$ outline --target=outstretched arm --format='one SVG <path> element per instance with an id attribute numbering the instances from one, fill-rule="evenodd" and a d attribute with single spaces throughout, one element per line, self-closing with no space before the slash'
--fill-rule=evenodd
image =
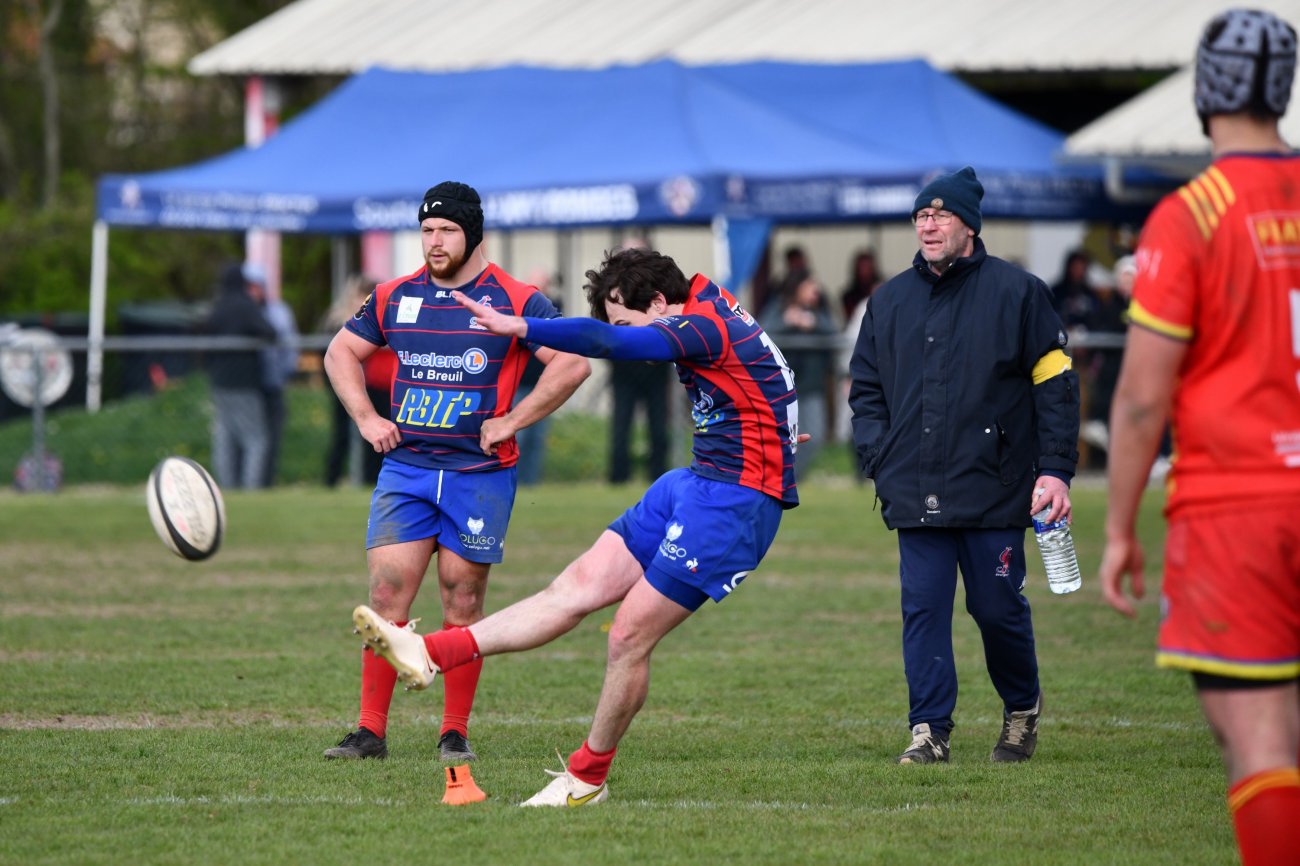
<path id="1" fill-rule="evenodd" d="M 546 319 L 508 315 L 471 300 L 459 292 L 452 292 L 453 298 L 470 310 L 478 324 L 495 334 L 519 338 L 565 352 L 591 357 L 625 360 L 660 361 L 676 360 L 678 356 L 671 342 L 659 327 L 616 327 L 593 319 L 559 318 Z"/>

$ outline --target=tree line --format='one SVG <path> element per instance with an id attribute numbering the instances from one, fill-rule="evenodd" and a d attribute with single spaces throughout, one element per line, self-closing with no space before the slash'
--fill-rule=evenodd
<path id="1" fill-rule="evenodd" d="M 86 313 L 95 181 L 104 173 L 145 172 L 180 166 L 223 153 L 243 143 L 243 78 L 190 76 L 185 65 L 194 56 L 288 4 L 291 0 L 15 0 L 0 4 L 0 320 L 38 321 L 73 320 Z M 242 257 L 243 235 L 149 230 L 116 230 L 109 248 L 110 330 L 119 304 L 161 301 L 201 302 L 209 299 L 222 262 Z M 285 238 L 285 297 L 308 330 L 329 304 L 327 239 L 300 236 Z M 313 78 L 281 81 L 286 98 L 282 121 L 315 102 L 339 81 Z"/>

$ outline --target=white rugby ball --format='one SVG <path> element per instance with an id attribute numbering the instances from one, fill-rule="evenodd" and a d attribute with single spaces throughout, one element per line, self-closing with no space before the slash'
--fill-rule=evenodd
<path id="1" fill-rule="evenodd" d="M 216 482 L 202 466 L 189 458 L 170 456 L 158 463 L 149 476 L 146 493 L 149 516 L 158 535 L 173 552 L 189 561 L 206 560 L 217 551 L 224 534 L 226 518 L 222 496 Z"/>

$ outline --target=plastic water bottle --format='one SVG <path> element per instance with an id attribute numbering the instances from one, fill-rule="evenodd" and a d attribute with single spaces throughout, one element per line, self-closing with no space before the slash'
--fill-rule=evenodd
<path id="1" fill-rule="evenodd" d="M 1043 560 L 1049 587 L 1055 594 L 1064 594 L 1076 591 L 1081 587 L 1081 577 L 1069 523 L 1064 518 L 1052 523 L 1046 522 L 1051 510 L 1049 506 L 1033 516 L 1033 526 L 1038 546 Z"/>

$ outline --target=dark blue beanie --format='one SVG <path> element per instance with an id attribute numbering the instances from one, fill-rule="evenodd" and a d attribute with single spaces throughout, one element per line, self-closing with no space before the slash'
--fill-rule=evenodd
<path id="1" fill-rule="evenodd" d="M 947 210 L 955 214 L 978 235 L 981 229 L 982 222 L 980 206 L 984 190 L 972 167 L 967 166 L 959 171 L 937 177 L 925 185 L 916 199 L 912 211 L 912 216 L 922 209 L 929 208 Z"/>

